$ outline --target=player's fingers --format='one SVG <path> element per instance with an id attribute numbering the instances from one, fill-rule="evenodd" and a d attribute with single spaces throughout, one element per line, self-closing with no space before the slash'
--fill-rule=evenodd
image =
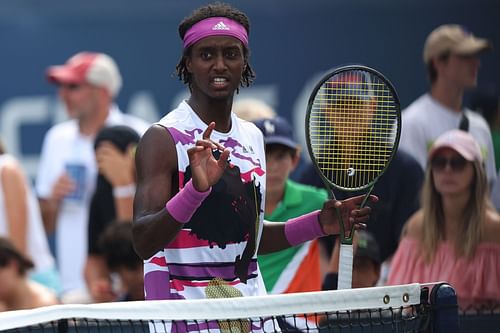
<path id="1" fill-rule="evenodd" d="M 217 142 L 213 141 L 210 141 L 217 147 L 215 148 L 221 152 L 223 152 L 226 148 L 221 144 Z"/>
<path id="2" fill-rule="evenodd" d="M 349 217 L 349 221 L 352 223 L 356 224 L 357 223 L 364 223 L 368 222 L 369 218 L 369 215 L 362 215 L 364 216 L 360 216 L 352 217 L 354 216 Z"/>
<path id="3" fill-rule="evenodd" d="M 371 208 L 367 206 L 364 207 L 359 209 L 353 209 L 350 214 L 352 218 L 356 218 L 355 219 L 363 217 L 369 217 L 369 215 L 371 212 Z"/>
<path id="4" fill-rule="evenodd" d="M 202 137 L 204 140 L 209 139 L 210 139 L 210 137 L 214 128 L 215 128 L 215 122 L 211 122 L 207 127 L 203 133 Z"/>
<path id="5" fill-rule="evenodd" d="M 204 149 L 208 149 L 206 148 L 213 150 L 218 148 L 216 144 L 210 140 L 209 139 L 205 139 L 203 140 L 197 140 L 195 148 L 196 147 L 201 147 Z"/>
<path id="6" fill-rule="evenodd" d="M 343 201 L 349 202 L 351 204 L 355 204 L 353 205 L 359 206 L 363 201 L 365 196 L 363 195 L 360 195 L 356 196 L 349 198 Z"/>
<path id="7" fill-rule="evenodd" d="M 323 206 L 326 209 L 336 209 L 341 207 L 342 206 L 342 202 L 339 201 L 334 199 L 330 199 L 326 201 L 325 202 Z"/>
<path id="8" fill-rule="evenodd" d="M 230 150 L 228 149 L 224 149 L 222 153 L 219 158 L 218 163 L 219 167 L 221 168 L 225 168 L 226 165 L 230 154 Z"/>
<path id="9" fill-rule="evenodd" d="M 203 151 L 208 148 L 204 147 L 206 146 L 201 145 L 197 145 L 192 147 L 187 150 L 188 156 L 193 156 L 195 153 Z"/>

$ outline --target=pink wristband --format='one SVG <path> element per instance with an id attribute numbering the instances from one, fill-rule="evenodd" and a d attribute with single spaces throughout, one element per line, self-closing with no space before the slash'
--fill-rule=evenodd
<path id="1" fill-rule="evenodd" d="M 212 188 L 204 192 L 200 192 L 195 189 L 192 183 L 192 180 L 189 180 L 184 187 L 173 197 L 166 203 L 166 209 L 173 218 L 179 222 L 183 224 L 189 222 L 196 210 L 201 204 L 206 197 L 210 194 Z"/>
<path id="2" fill-rule="evenodd" d="M 307 241 L 315 239 L 326 235 L 323 230 L 321 226 L 319 221 L 319 217 L 320 211 L 318 210 L 313 212 L 303 215 L 299 217 L 288 220 L 285 225 L 284 230 L 285 236 L 289 243 L 289 244 L 293 246 L 301 244 Z"/>

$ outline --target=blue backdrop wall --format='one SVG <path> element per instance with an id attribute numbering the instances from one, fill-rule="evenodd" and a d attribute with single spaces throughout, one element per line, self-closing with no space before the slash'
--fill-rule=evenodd
<path id="1" fill-rule="evenodd" d="M 21 159 L 32 177 L 35 173 L 44 132 L 54 123 L 64 119 L 64 112 L 55 95 L 56 89 L 45 81 L 44 74 L 48 66 L 62 63 L 71 55 L 84 49 L 106 52 L 115 58 L 121 68 L 124 79 L 124 87 L 118 98 L 118 105 L 126 112 L 138 115 L 152 122 L 158 119 L 186 96 L 185 87 L 173 75 L 175 66 L 179 58 L 181 44 L 177 34 L 177 26 L 180 20 L 192 10 L 207 1 L 187 0 L 90 0 L 86 1 L 50 0 L 0 0 L 0 134 L 9 151 Z M 428 33 L 442 23 L 457 23 L 465 25 L 478 36 L 487 37 L 500 47 L 500 2 L 496 0 L 249 0 L 244 1 L 226 1 L 245 11 L 251 19 L 251 63 L 257 74 L 257 80 L 251 88 L 242 90 L 240 97 L 254 96 L 264 99 L 294 124 L 298 140 L 303 141 L 303 123 L 306 100 L 317 77 L 330 68 L 347 63 L 361 63 L 375 68 L 386 74 L 396 86 L 404 107 L 428 88 L 422 58 L 422 47 Z M 479 86 L 498 84 L 500 75 L 499 52 L 493 52 L 483 56 Z"/>

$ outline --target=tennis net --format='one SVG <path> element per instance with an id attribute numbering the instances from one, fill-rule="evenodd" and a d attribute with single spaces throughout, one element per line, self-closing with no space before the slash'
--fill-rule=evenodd
<path id="1" fill-rule="evenodd" d="M 449 285 L 443 284 L 430 285 L 410 284 L 406 285 L 344 290 L 248 297 L 199 300 L 190 300 L 123 302 L 80 305 L 74 304 L 58 305 L 29 310 L 12 311 L 0 314 L 0 332 L 44 333 L 66 333 L 97 332 L 102 333 L 171 332 L 175 333 L 188 332 L 321 332 L 453 332 L 458 330 L 458 319 L 455 293 Z"/>

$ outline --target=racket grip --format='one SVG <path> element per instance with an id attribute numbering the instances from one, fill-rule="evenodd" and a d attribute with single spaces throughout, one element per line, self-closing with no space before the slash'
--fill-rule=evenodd
<path id="1" fill-rule="evenodd" d="M 197 209 L 201 204 L 205 198 L 209 195 L 211 191 L 211 187 L 206 192 L 200 192 L 195 189 L 192 183 L 192 180 L 189 180 L 183 188 L 173 197 L 166 203 L 166 209 L 171 216 L 178 222 L 182 224 L 187 223 L 191 218 Z"/>
<path id="2" fill-rule="evenodd" d="M 295 246 L 303 243 L 326 235 L 323 230 L 321 225 L 319 221 L 319 217 L 320 211 L 319 210 L 306 214 L 296 218 L 289 219 L 285 224 L 284 230 L 285 236 L 290 245 Z"/>
<path id="3" fill-rule="evenodd" d="M 353 256 L 353 245 L 347 244 L 340 244 L 339 263 L 338 288 L 339 290 L 344 289 L 352 289 L 352 278 Z"/>

